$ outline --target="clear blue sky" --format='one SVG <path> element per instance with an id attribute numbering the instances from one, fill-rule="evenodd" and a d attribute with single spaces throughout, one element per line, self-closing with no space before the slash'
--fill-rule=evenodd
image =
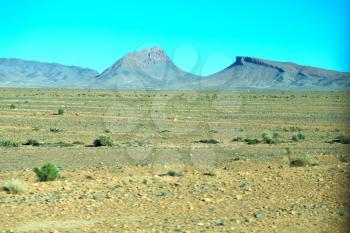
<path id="1" fill-rule="evenodd" d="M 65 0 L 56 1 L 40 0 L 25 1 L 15 0 L 3 0 L 0 4 L 0 57 L 11 57 L 89 67 L 102 71 L 128 52 L 145 47 L 156 45 L 163 47 L 176 64 L 188 71 L 205 75 L 218 71 L 228 66 L 237 55 L 250 56 L 281 61 L 290 61 L 302 64 L 350 72 L 350 1 L 346 0 L 258 0 L 242 1 L 226 0 L 204 1 L 185 0 L 169 1 L 113 1 L 101 0 L 97 1 Z"/>

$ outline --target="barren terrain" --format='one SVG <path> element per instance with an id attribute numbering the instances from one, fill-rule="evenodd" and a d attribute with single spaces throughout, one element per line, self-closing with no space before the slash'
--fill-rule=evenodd
<path id="1" fill-rule="evenodd" d="M 0 185 L 11 179 L 23 180 L 29 188 L 26 194 L 10 194 L 0 191 L 0 232 L 323 232 L 347 232 L 349 228 L 349 145 L 333 141 L 340 135 L 349 135 L 350 118 L 348 109 L 349 97 L 347 93 L 228 93 L 186 92 L 150 92 L 82 90 L 0 89 L 0 140 L 10 140 L 21 144 L 17 147 L 0 147 Z M 61 170 L 61 176 L 57 181 L 39 182 L 31 169 L 49 162 L 56 164 Z M 112 147 L 92 147 L 92 141 L 101 134 L 107 135 L 115 140 L 116 145 Z M 279 134 L 278 143 L 271 144 L 264 142 L 261 135 L 266 130 Z M 291 166 L 291 160 L 307 156 L 318 162 L 299 167 Z M 24 145 L 30 138 L 40 142 L 39 146 Z M 291 139 L 298 133 L 306 137 L 300 141 Z M 250 145 L 246 139 L 258 139 L 259 143 Z M 166 175 L 170 171 L 177 171 L 179 176 Z M 57 115 L 58 108 L 64 109 L 64 114 Z"/>

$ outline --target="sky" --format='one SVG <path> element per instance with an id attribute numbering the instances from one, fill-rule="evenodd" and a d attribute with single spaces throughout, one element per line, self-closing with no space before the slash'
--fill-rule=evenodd
<path id="1" fill-rule="evenodd" d="M 42 0 L 23 1 L 19 0 L 2 0 L 0 4 L 0 58 L 18 58 L 46 62 L 53 62 L 92 68 L 101 72 L 129 52 L 155 46 L 163 47 L 175 64 L 186 71 L 202 75 L 207 75 L 217 72 L 233 63 L 236 56 L 249 56 L 278 61 L 290 61 L 300 64 L 350 72 L 350 1 L 346 0 L 255 0 L 245 1 L 225 0 L 205 1 L 183 0 L 172 1 L 154 0 L 145 1 L 71 0 L 50 1 Z"/>

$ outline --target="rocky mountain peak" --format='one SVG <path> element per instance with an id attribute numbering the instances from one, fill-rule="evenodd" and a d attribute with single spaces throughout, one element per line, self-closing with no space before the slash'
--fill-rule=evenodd
<path id="1" fill-rule="evenodd" d="M 146 68 L 146 67 L 158 64 L 165 64 L 169 62 L 170 62 L 170 60 L 165 51 L 161 48 L 157 47 L 152 47 L 154 48 L 147 49 L 143 49 L 143 50 L 130 53 L 123 58 L 123 63 L 126 64 L 131 65 L 135 67 Z"/>

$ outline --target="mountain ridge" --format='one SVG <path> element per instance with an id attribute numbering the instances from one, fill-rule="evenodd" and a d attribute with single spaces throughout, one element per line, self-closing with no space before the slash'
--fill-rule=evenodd
<path id="1" fill-rule="evenodd" d="M 69 66 L 56 63 L 48 63 L 35 61 L 31 61 L 15 58 L 0 58 L 0 86 L 5 87 L 62 87 L 79 86 L 84 83 L 88 83 L 88 79 L 98 74 L 98 72 L 92 69 L 79 67 L 80 66 Z"/>
<path id="2" fill-rule="evenodd" d="M 55 63 L 48 63 L 11 58 L 0 58 L 0 86 L 5 87 L 9 86 L 16 87 L 61 87 L 84 88 L 133 89 L 178 90 L 242 90 L 251 89 L 274 90 L 350 90 L 350 72 L 341 72 L 288 62 L 280 62 L 246 56 L 237 56 L 235 62 L 219 72 L 206 76 L 200 76 L 182 70 L 174 64 L 165 51 L 159 47 L 154 47 L 149 49 L 145 49 L 128 53 L 102 72 L 100 73 L 92 69 L 75 66 L 68 66 Z"/>

